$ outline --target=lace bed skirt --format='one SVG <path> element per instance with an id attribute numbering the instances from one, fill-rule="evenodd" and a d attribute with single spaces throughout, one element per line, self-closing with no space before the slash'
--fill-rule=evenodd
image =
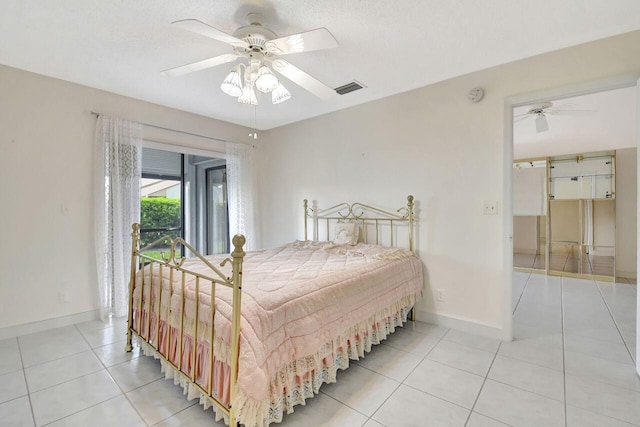
<path id="1" fill-rule="evenodd" d="M 367 319 L 354 325 L 332 340 L 326 343 L 314 354 L 292 361 L 275 375 L 270 382 L 269 396 L 260 402 L 249 399 L 238 387 L 234 401 L 238 421 L 247 427 L 266 427 L 270 424 L 281 422 L 285 413 L 293 413 L 295 405 L 304 405 L 306 400 L 318 393 L 322 384 L 335 382 L 338 369 L 346 369 L 349 365 L 349 359 L 356 360 L 364 357 L 365 352 L 370 352 L 373 344 L 378 344 L 407 320 L 407 315 L 420 295 L 411 295 L 404 298 Z M 166 379 L 173 379 L 174 383 L 180 385 L 189 400 L 198 398 L 205 410 L 212 407 L 216 414 L 216 420 L 224 419 L 228 425 L 228 419 L 211 401 L 208 397 L 198 390 L 184 374 L 191 375 L 193 337 L 185 333 L 183 339 L 182 374 L 163 359 L 155 348 L 142 340 L 138 340 L 144 353 L 161 360 L 162 370 Z M 228 404 L 228 390 L 229 368 L 226 362 L 214 358 L 213 395 L 216 399 L 224 404 Z M 196 347 L 196 382 L 206 390 L 211 377 L 209 373 L 209 344 L 204 340 L 198 339 Z M 177 330 L 170 326 L 171 344 L 167 356 L 166 329 L 166 322 L 161 318 L 160 325 L 160 351 L 177 365 L 176 343 L 178 339 Z M 157 318 L 152 314 L 150 318 L 150 334 L 154 343 Z M 137 312 L 135 317 L 144 332 L 146 313 Z"/>

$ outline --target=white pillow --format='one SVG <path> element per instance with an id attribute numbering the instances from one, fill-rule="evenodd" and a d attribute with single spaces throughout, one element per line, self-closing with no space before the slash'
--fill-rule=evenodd
<path id="1" fill-rule="evenodd" d="M 357 222 L 337 222 L 335 228 L 335 235 L 333 243 L 337 245 L 347 244 L 352 245 L 356 245 L 358 241 L 359 233 L 359 228 Z"/>

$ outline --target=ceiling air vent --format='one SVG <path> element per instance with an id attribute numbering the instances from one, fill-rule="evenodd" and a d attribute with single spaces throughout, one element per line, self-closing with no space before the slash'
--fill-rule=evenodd
<path id="1" fill-rule="evenodd" d="M 342 95 L 364 88 L 365 86 L 355 81 L 348 83 L 337 88 L 335 90 L 338 94 Z"/>

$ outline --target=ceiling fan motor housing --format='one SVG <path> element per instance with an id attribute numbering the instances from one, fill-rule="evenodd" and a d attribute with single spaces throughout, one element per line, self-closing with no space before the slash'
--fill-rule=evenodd
<path id="1" fill-rule="evenodd" d="M 269 56 L 272 54 L 266 49 L 267 42 L 277 38 L 276 34 L 270 30 L 261 26 L 260 24 L 250 24 L 252 25 L 245 26 L 238 29 L 233 33 L 233 36 L 248 43 L 249 47 L 236 47 L 235 49 L 238 53 L 243 54 L 259 53 L 265 56 Z"/>
<path id="2" fill-rule="evenodd" d="M 528 114 L 535 115 L 544 114 L 546 109 L 551 108 L 554 104 L 550 102 L 546 102 L 532 106 L 528 111 Z"/>

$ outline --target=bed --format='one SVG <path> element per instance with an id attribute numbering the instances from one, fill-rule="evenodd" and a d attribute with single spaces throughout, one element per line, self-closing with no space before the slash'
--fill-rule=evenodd
<path id="1" fill-rule="evenodd" d="M 263 427 L 282 420 L 283 415 L 317 394 L 323 383 L 335 382 L 337 369 L 347 369 L 350 359 L 357 360 L 411 317 L 415 303 L 422 297 L 423 280 L 421 263 L 414 253 L 414 204 L 412 196 L 408 196 L 406 205 L 393 212 L 358 203 L 343 203 L 323 210 L 304 201 L 304 239 L 275 248 L 244 253 L 244 236 L 233 237 L 234 250 L 228 255 L 203 256 L 182 239 L 162 238 L 140 249 L 139 224 L 133 224 L 127 345 L 126 350 L 131 352 L 134 338 L 145 354 L 160 359 L 165 377 L 182 386 L 189 399 L 198 398 L 205 409 L 213 407 L 217 417 L 232 426 Z M 159 261 L 145 254 L 145 250 L 170 245 Z M 175 254 L 191 252 L 192 257 L 182 258 Z"/>

